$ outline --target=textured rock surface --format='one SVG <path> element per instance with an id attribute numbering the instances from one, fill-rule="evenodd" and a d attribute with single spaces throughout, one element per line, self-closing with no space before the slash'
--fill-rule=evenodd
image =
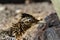
<path id="1" fill-rule="evenodd" d="M 45 36 L 44 40 L 60 40 L 60 39 L 56 32 L 54 28 L 50 28 L 46 29 L 44 36 L 45 34 Z"/>
<path id="2" fill-rule="evenodd" d="M 46 21 L 49 27 L 56 26 L 58 26 L 60 23 L 59 19 L 57 15 L 57 13 L 53 13 L 51 14 L 45 18 Z"/>

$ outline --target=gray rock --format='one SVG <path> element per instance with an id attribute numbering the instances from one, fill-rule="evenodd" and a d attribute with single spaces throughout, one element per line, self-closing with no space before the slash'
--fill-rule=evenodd
<path id="1" fill-rule="evenodd" d="M 60 39 L 55 30 L 53 29 L 55 28 L 49 28 L 45 31 L 44 36 L 44 40 L 60 40 Z"/>
<path id="2" fill-rule="evenodd" d="M 58 22 L 60 22 L 58 17 L 57 14 L 58 13 L 51 13 L 50 15 L 45 18 L 45 20 L 47 23 L 49 27 L 56 26 L 58 26 L 60 23 Z"/>

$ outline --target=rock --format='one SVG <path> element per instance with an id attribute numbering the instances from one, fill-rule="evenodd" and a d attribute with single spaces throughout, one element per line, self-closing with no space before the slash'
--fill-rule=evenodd
<path id="1" fill-rule="evenodd" d="M 56 26 L 58 26 L 60 23 L 58 22 L 60 22 L 58 17 L 57 14 L 58 13 L 51 13 L 50 15 L 45 18 L 45 20 L 47 23 L 49 27 Z"/>
<path id="2" fill-rule="evenodd" d="M 60 40 L 60 39 L 56 32 L 54 28 L 50 28 L 46 29 L 46 30 L 44 34 L 44 40 Z"/>
<path id="3" fill-rule="evenodd" d="M 59 39 L 60 37 L 60 28 L 57 28 L 56 31 L 57 35 L 58 33 Z"/>

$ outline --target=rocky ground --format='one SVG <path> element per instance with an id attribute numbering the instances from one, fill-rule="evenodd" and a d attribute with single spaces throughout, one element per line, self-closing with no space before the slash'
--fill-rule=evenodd
<path id="1" fill-rule="evenodd" d="M 4 31 L 4 30 L 8 30 L 10 27 L 13 27 L 14 24 L 18 23 L 18 21 L 21 19 L 21 15 L 22 13 L 26 13 L 33 16 L 33 17 L 35 17 L 36 19 L 39 20 L 39 22 L 35 24 L 33 24 L 31 27 L 32 27 L 27 30 L 27 31 L 26 30 L 24 34 L 22 34 L 22 36 L 19 36 L 17 37 L 17 40 L 60 40 L 60 31 L 59 30 L 60 30 L 60 25 L 59 24 L 60 24 L 60 21 L 59 21 L 58 17 L 54 9 L 53 4 L 50 4 L 45 2 L 44 3 L 32 3 L 32 4 L 28 4 L 26 5 L 26 4 L 0 4 L 0 34 L 2 32 L 2 30 Z M 4 36 L 2 34 L 5 34 L 3 33 L 0 35 L 2 37 Z M 1 40 L 4 40 L 0 38 Z M 2 35 L 2 36 L 1 35 Z M 6 39 L 5 39 L 6 40 Z"/>

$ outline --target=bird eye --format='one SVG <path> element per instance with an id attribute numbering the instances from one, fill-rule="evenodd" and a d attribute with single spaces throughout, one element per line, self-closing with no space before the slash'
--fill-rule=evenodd
<path id="1" fill-rule="evenodd" d="M 33 19 L 29 18 L 28 21 L 31 21 Z"/>
<path id="2" fill-rule="evenodd" d="M 28 20 L 31 21 L 31 19 Z"/>

